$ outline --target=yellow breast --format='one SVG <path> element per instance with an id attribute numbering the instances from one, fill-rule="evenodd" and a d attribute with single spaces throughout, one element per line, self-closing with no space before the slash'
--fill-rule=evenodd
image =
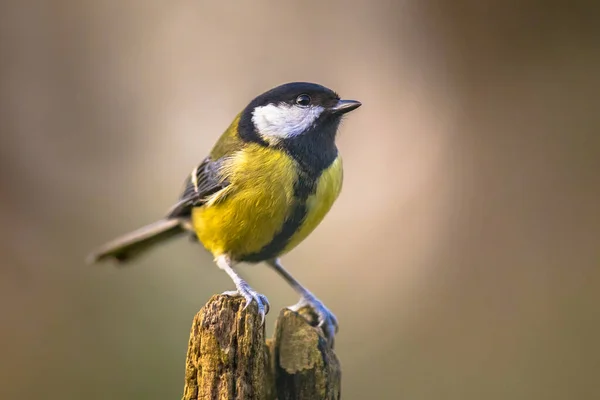
<path id="1" fill-rule="evenodd" d="M 193 210 L 192 215 L 192 223 L 199 239 L 208 250 L 216 256 L 227 254 L 234 260 L 255 262 L 278 256 L 291 250 L 312 232 L 329 210 L 340 192 L 342 183 L 342 165 L 340 157 L 319 176 L 315 192 L 304 201 L 299 201 L 294 192 L 294 184 L 298 178 L 296 162 L 283 151 L 254 144 L 250 144 L 229 158 L 223 168 L 229 184 L 226 188 L 212 196 L 206 204 Z"/>
<path id="2" fill-rule="evenodd" d="M 236 259 L 244 255 L 257 252 L 271 241 L 275 232 L 279 230 L 288 213 L 288 209 L 293 200 L 293 184 L 296 178 L 293 162 L 284 152 L 268 148 L 255 144 L 250 144 L 243 149 L 237 152 L 226 162 L 223 168 L 229 184 L 225 189 L 215 194 L 204 206 L 195 208 L 192 213 L 192 223 L 199 239 L 207 249 L 215 255 L 227 254 Z"/>

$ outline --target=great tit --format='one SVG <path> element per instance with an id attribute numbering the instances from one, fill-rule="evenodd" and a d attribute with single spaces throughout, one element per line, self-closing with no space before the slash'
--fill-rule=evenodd
<path id="1" fill-rule="evenodd" d="M 313 231 L 333 205 L 342 187 L 342 161 L 335 143 L 336 134 L 342 117 L 362 104 L 354 100 L 343 100 L 331 89 L 314 83 L 294 82 L 275 87 L 252 100 L 224 132 L 210 153 L 186 178 L 182 195 L 163 219 L 109 242 L 91 254 L 87 261 L 94 262 L 112 259 L 121 264 L 129 261 L 156 244 L 187 233 L 198 239 L 213 256 L 217 265 L 231 277 L 237 290 L 225 294 L 245 297 L 246 308 L 252 301 L 256 302 L 263 321 L 270 308 L 267 298 L 254 290 L 232 269 L 240 262 L 258 263 L 265 262 L 286 280 L 302 298 L 290 309 L 297 310 L 306 305 L 313 309 L 327 338 L 331 340 L 338 327 L 337 318 L 310 291 L 305 288 L 283 268 L 279 258 L 294 248 Z"/>

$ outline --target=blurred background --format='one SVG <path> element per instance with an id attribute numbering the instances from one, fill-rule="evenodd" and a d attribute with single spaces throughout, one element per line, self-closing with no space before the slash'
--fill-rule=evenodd
<path id="1" fill-rule="evenodd" d="M 600 31 L 594 7 L 550 1 L 378 1 L 226 2 L 131 0 L 79 1 L 3 0 L 0 11 L 0 399 L 177 399 L 182 394 L 186 348 L 192 317 L 211 295 L 233 288 L 230 280 L 201 248 L 184 240 L 159 248 L 128 269 L 84 265 L 83 258 L 96 245 L 160 217 L 176 199 L 185 176 L 208 153 L 214 141 L 252 97 L 283 82 L 301 80 L 318 82 L 365 104 L 345 121 L 338 142 L 345 161 L 345 187 L 334 208 L 316 232 L 284 260 L 288 269 L 336 313 L 342 325 L 335 345 L 343 366 L 343 399 L 600 399 L 600 211 L 600 111 Z M 241 272 L 253 286 L 268 296 L 274 311 L 268 317 L 269 333 L 279 309 L 296 301 L 295 293 L 264 266 L 243 266 Z"/>

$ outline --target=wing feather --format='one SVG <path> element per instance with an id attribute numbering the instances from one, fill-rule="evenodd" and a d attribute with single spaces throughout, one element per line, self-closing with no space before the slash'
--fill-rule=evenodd
<path id="1" fill-rule="evenodd" d="M 184 188 L 178 202 L 168 211 L 167 218 L 174 218 L 189 217 L 191 214 L 191 209 L 196 206 L 204 204 L 214 194 L 226 188 L 229 184 L 220 172 L 223 161 L 223 158 L 217 160 L 213 160 L 208 156 L 200 165 L 193 169 L 184 184 Z"/>

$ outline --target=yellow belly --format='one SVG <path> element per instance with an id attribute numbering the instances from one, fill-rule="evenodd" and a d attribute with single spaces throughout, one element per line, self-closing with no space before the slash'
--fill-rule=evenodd
<path id="1" fill-rule="evenodd" d="M 226 254 L 235 260 L 245 260 L 258 261 L 288 252 L 310 234 L 328 212 L 341 190 L 342 178 L 342 164 L 339 158 L 326 170 L 320 176 L 316 191 L 301 205 L 306 207 L 304 217 L 287 238 L 281 231 L 285 221 L 290 219 L 295 209 L 299 204 L 294 195 L 294 183 L 297 178 L 295 161 L 282 151 L 255 145 L 250 145 L 235 154 L 224 166 L 229 183 L 227 187 L 213 196 L 205 205 L 195 208 L 192 213 L 192 222 L 198 238 L 209 251 L 215 256 Z M 276 244 L 275 240 L 286 240 Z M 269 254 L 265 249 L 271 249 Z"/>

